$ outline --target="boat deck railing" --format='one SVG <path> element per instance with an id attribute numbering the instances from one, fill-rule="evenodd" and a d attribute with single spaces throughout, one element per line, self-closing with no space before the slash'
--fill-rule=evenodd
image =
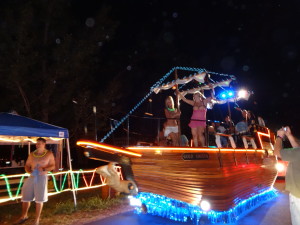
<path id="1" fill-rule="evenodd" d="M 127 120 L 127 125 L 123 127 L 123 131 L 111 137 L 106 143 L 118 146 L 146 145 L 167 146 L 171 146 L 169 139 L 163 135 L 163 123 L 167 119 L 163 117 L 143 116 L 139 116 L 131 115 Z M 205 130 L 206 146 L 219 147 L 227 147 L 225 146 L 221 146 L 220 139 L 226 138 L 228 143 L 228 147 L 235 148 L 247 148 L 251 146 L 253 148 L 264 148 L 262 137 L 269 138 L 268 142 L 273 143 L 269 128 L 255 124 L 255 130 L 251 132 L 244 130 L 234 130 L 233 132 L 223 133 L 217 133 L 212 123 L 220 122 L 218 123 L 223 124 L 219 121 L 206 120 L 207 125 Z M 192 146 L 192 136 L 191 138 L 190 130 L 182 126 L 180 128 L 180 146 Z M 181 121 L 181 124 L 185 123 L 188 121 Z"/>

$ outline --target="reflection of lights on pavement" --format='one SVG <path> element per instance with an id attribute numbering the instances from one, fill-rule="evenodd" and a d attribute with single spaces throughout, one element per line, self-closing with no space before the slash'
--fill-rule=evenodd
<path id="1" fill-rule="evenodd" d="M 278 172 L 283 172 L 285 169 L 285 165 L 282 163 L 277 163 L 276 166 L 275 166 Z"/>
<path id="2" fill-rule="evenodd" d="M 208 201 L 204 200 L 202 202 L 201 200 L 200 206 L 203 211 L 209 211 L 211 207 L 210 203 Z"/>

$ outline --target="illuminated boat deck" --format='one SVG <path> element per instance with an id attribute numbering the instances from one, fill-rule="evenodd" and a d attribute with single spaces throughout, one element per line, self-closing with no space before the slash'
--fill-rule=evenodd
<path id="1" fill-rule="evenodd" d="M 209 152 L 261 152 L 265 152 L 265 150 L 261 148 L 259 149 L 231 148 L 218 148 L 202 147 L 198 148 L 192 147 L 179 147 L 173 146 L 175 147 L 157 146 L 132 146 L 125 148 L 114 146 L 107 144 L 94 141 L 86 140 L 81 140 L 77 142 L 77 145 L 86 148 L 92 148 L 114 154 L 124 154 L 128 156 L 137 157 L 141 157 L 143 153 L 154 151 L 155 152 L 168 152 L 172 151 L 181 152 L 204 152 L 202 151 Z M 271 137 L 269 129 L 267 129 L 267 133 L 257 132 L 257 135 L 260 146 L 264 147 L 262 137 L 266 137 L 270 138 Z"/>
<path id="2" fill-rule="evenodd" d="M 229 152 L 259 152 L 263 153 L 266 151 L 263 149 L 249 149 L 235 148 L 237 149 L 229 148 L 216 148 L 204 147 L 200 148 L 188 147 L 175 147 L 153 146 L 132 146 L 125 148 L 118 147 L 94 141 L 79 141 L 78 140 L 77 145 L 88 149 L 89 148 L 93 148 L 98 150 L 107 152 L 113 154 L 123 154 L 128 156 L 137 157 L 141 157 L 143 153 L 148 153 L 152 152 L 156 153 L 179 152 L 185 153 L 183 152 L 220 152 L 224 153 Z"/>
<path id="3" fill-rule="evenodd" d="M 204 152 L 202 151 L 209 152 L 220 152 L 218 151 L 225 152 L 234 152 L 232 151 L 241 152 L 265 152 L 265 150 L 263 149 L 249 149 L 235 148 L 237 149 L 229 148 L 215 148 L 205 147 L 201 148 L 187 147 L 164 147 L 156 146 L 150 147 L 132 146 L 125 149 L 137 151 L 139 152 L 142 151 L 146 152 L 149 151 L 168 151 L 191 152 Z"/>

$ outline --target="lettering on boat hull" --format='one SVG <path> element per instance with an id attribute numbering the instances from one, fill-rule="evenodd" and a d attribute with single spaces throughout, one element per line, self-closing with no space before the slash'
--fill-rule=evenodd
<path id="1" fill-rule="evenodd" d="M 183 153 L 182 155 L 182 159 L 185 160 L 205 160 L 209 159 L 209 154 L 207 153 Z"/>

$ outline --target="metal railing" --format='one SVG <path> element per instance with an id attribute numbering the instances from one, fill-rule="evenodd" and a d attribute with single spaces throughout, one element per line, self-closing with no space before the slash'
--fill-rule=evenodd
<path id="1" fill-rule="evenodd" d="M 106 179 L 100 175 L 96 173 L 96 169 L 90 170 L 83 170 L 81 169 L 76 171 L 65 171 L 53 173 L 49 172 L 48 175 L 49 179 L 48 184 L 48 196 L 56 195 L 68 191 L 77 191 L 89 189 L 94 188 L 98 188 L 106 185 Z M 12 201 L 16 200 L 21 198 L 21 189 L 25 178 L 29 177 L 31 174 L 26 173 L 24 174 L 9 175 L 1 174 L 0 177 L 0 204 L 5 202 Z M 116 167 L 116 168 L 121 180 L 123 178 L 120 167 Z M 71 179 L 73 178 L 74 188 L 72 189 Z"/>

